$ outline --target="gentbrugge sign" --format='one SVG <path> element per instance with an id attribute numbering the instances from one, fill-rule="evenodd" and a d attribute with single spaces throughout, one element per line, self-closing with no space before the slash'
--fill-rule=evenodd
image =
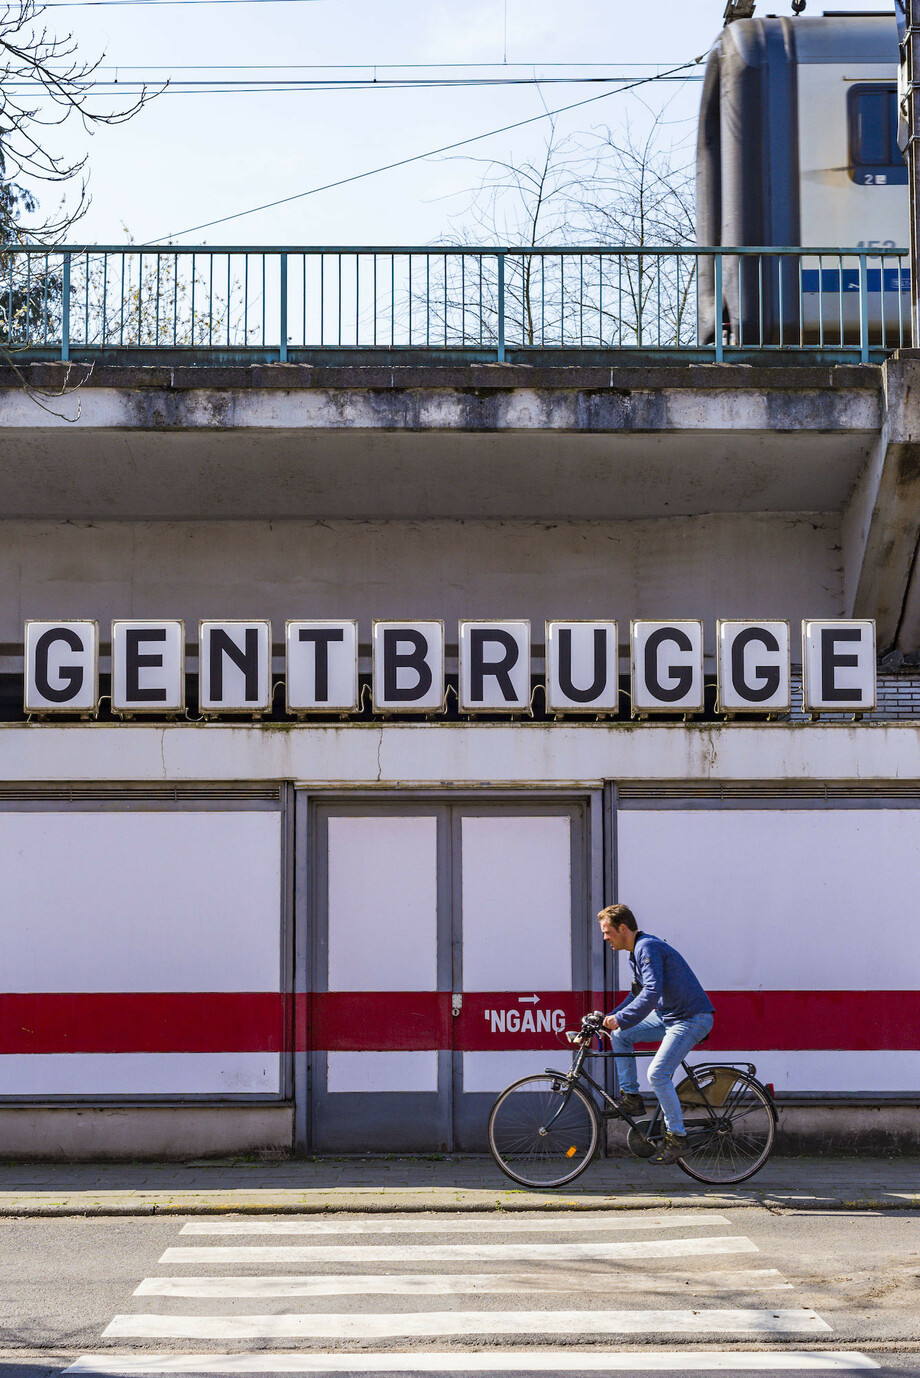
<path id="1" fill-rule="evenodd" d="M 284 679 L 287 710 L 294 715 L 356 713 L 360 709 L 358 623 L 353 620 L 304 620 L 285 623 Z M 791 629 L 788 621 L 719 620 L 716 635 L 718 712 L 777 714 L 792 709 Z M 180 620 L 116 620 L 111 628 L 112 710 L 121 715 L 181 713 L 185 706 L 185 627 Z M 199 710 L 205 715 L 268 712 L 273 702 L 272 629 L 268 620 L 201 621 L 198 631 Z M 30 713 L 94 713 L 99 701 L 99 628 L 95 620 L 28 621 L 25 631 L 25 710 Z M 616 621 L 551 621 L 545 627 L 545 688 L 547 711 L 556 714 L 616 715 L 619 689 L 618 627 Z M 630 627 L 632 715 L 701 712 L 704 706 L 703 623 L 694 619 L 674 621 L 635 620 Z M 809 713 L 864 713 L 876 707 L 875 623 L 865 620 L 806 621 L 802 625 L 803 708 Z M 377 621 L 372 630 L 372 704 L 376 713 L 436 713 L 446 708 L 445 631 L 442 621 Z M 526 712 L 533 693 L 530 622 L 513 620 L 459 623 L 459 708 L 462 713 Z"/>

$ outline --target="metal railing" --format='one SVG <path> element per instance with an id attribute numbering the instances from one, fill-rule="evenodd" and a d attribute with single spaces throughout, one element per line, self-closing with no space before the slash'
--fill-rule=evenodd
<path id="1" fill-rule="evenodd" d="M 60 247 L 0 245 L 0 347 L 8 357 L 24 359 L 223 362 L 346 360 L 362 356 L 437 359 L 452 357 L 500 361 L 545 358 L 765 359 L 772 356 L 868 361 L 910 344 L 910 288 L 907 250 L 585 246 L 556 248 L 388 247 Z"/>

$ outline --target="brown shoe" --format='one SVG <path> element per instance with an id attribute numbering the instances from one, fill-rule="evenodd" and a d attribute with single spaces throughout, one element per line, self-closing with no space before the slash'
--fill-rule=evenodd
<path id="1" fill-rule="evenodd" d="M 626 1093 L 620 1096 L 618 1103 L 619 1107 L 634 1118 L 644 1116 L 645 1112 L 645 1105 L 642 1096 L 637 1093 Z"/>
<path id="2" fill-rule="evenodd" d="M 675 1163 L 686 1154 L 689 1144 L 688 1136 L 674 1133 L 668 1130 L 658 1153 L 650 1159 L 651 1163 L 659 1165 L 666 1165 Z"/>

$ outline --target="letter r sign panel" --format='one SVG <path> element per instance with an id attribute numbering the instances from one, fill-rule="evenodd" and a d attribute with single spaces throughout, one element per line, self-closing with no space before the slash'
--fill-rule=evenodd
<path id="1" fill-rule="evenodd" d="M 77 620 L 62 622 L 29 620 L 25 625 L 25 683 L 24 708 L 27 713 L 80 712 L 95 712 L 98 700 L 98 623 L 90 620 Z"/>
<path id="2" fill-rule="evenodd" d="M 872 711 L 876 705 L 876 665 L 875 622 L 870 620 L 807 621 L 803 621 L 803 704 L 806 712 L 863 713 Z"/>
<path id="3" fill-rule="evenodd" d="M 719 620 L 717 624 L 718 670 L 718 692 L 717 711 L 721 713 L 783 713 L 791 710 L 790 659 L 790 629 L 788 621 Z"/>
<path id="4" fill-rule="evenodd" d="M 459 705 L 462 712 L 499 712 L 520 711 L 529 707 L 531 694 L 530 671 L 530 623 L 526 620 L 505 620 L 501 621 L 462 621 L 459 626 Z"/>
<path id="5" fill-rule="evenodd" d="M 631 625 L 632 659 L 632 716 L 663 712 L 680 713 L 701 712 L 704 706 L 703 651 L 703 622 L 694 619 L 670 622 L 634 620 Z"/>

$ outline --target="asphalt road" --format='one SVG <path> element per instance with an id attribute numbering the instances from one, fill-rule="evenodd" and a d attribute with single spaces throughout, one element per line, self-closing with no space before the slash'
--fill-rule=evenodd
<path id="1" fill-rule="evenodd" d="M 621 1373 L 861 1373 L 920 1375 L 920 1214 L 756 1209 L 662 1212 L 369 1216 L 7 1219 L 0 1221 L 0 1378 L 36 1378 L 78 1365 L 75 1374 L 280 1372 Z"/>

